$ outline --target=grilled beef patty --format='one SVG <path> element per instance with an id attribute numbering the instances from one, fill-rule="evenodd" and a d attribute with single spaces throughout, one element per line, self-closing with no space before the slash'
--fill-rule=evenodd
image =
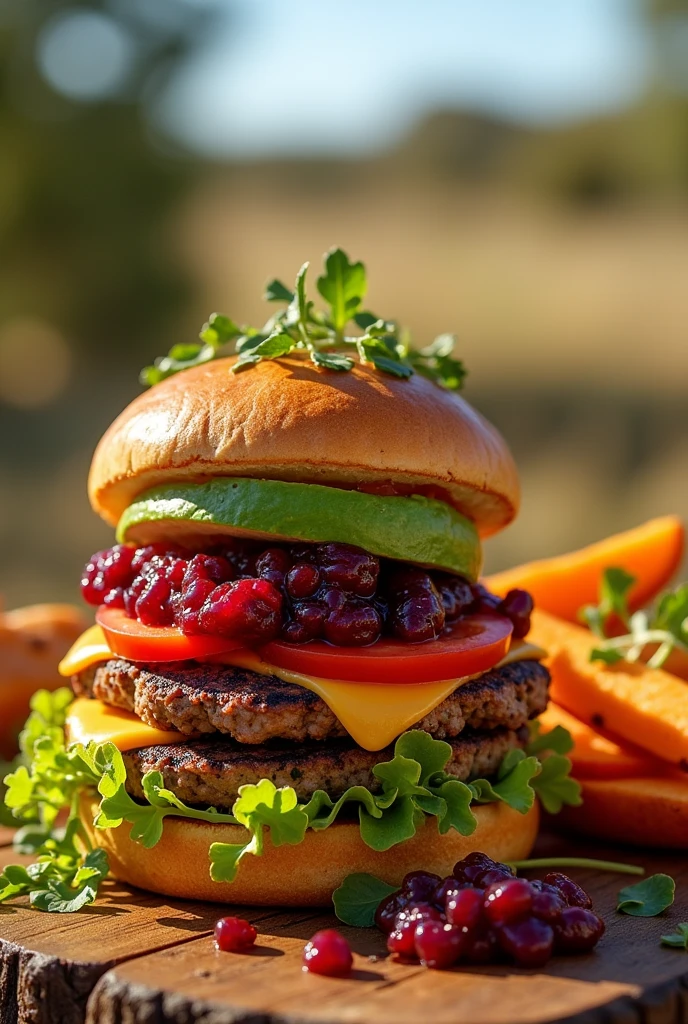
<path id="1" fill-rule="evenodd" d="M 356 746 L 349 740 L 335 740 L 325 745 L 313 743 L 296 746 L 281 742 L 256 746 L 239 745 L 223 736 L 175 744 L 151 746 L 123 753 L 127 771 L 126 789 L 134 797 L 143 798 L 141 779 L 146 772 L 156 770 L 162 773 L 165 786 L 190 805 L 230 809 L 237 796 L 239 787 L 266 778 L 272 780 L 277 787 L 292 786 L 301 800 L 308 800 L 317 789 L 323 789 L 335 799 L 351 786 L 360 784 L 374 793 L 381 791 L 381 783 L 372 773 L 373 766 L 393 758 L 392 746 L 380 751 L 370 752 Z M 452 757 L 445 771 L 462 781 L 494 775 L 505 755 L 512 749 L 525 746 L 528 738 L 527 726 L 516 730 L 497 728 L 487 732 L 466 731 L 460 738 L 450 741 Z"/>
<path id="2" fill-rule="evenodd" d="M 190 736 L 217 733 L 225 734 L 241 744 L 260 744 L 279 739 L 300 743 L 348 736 L 344 728 L 321 698 L 303 687 L 249 671 L 221 665 L 188 662 L 138 666 L 120 658 L 91 667 L 73 678 L 74 692 L 101 700 L 107 704 L 133 712 L 148 725 L 167 730 L 176 730 Z M 416 725 L 438 739 L 457 737 L 464 730 L 517 729 L 547 708 L 549 673 L 541 663 L 528 659 L 496 668 L 459 688 Z"/>

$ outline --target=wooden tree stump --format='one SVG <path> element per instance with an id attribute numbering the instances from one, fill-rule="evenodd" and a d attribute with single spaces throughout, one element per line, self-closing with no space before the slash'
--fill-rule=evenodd
<path id="1" fill-rule="evenodd" d="M 660 936 L 688 918 L 688 864 L 684 856 L 645 855 L 543 836 L 538 853 L 602 857 L 643 863 L 649 873 L 665 870 L 677 880 L 677 904 L 659 918 L 634 919 L 615 912 L 617 893 L 630 879 L 613 874 L 570 871 L 590 891 L 609 928 L 596 953 L 580 957 L 557 958 L 542 972 L 508 968 L 459 968 L 441 973 L 387 959 L 383 939 L 376 930 L 341 928 L 355 950 L 355 971 L 349 979 L 320 978 L 301 972 L 301 954 L 305 943 L 317 929 L 337 924 L 330 913 L 223 907 L 157 898 L 110 881 L 95 906 L 72 916 L 45 915 L 20 904 L 0 907 L 0 1024 L 244 1024 L 418 1024 L 418 1020 L 439 1024 L 683 1024 L 688 1021 L 688 954 L 660 946 Z M 211 938 L 214 922 L 225 911 L 248 917 L 259 929 L 259 946 L 249 954 L 218 953 Z M 0 850 L 0 866 L 18 858 L 7 848 Z"/>

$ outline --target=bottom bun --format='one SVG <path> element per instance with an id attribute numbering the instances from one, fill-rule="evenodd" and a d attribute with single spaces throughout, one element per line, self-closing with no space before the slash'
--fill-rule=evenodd
<path id="1" fill-rule="evenodd" d="M 226 903 L 283 906 L 328 906 L 333 892 L 351 872 L 367 872 L 397 886 L 408 871 L 424 869 L 446 877 L 456 861 L 474 851 L 481 850 L 499 862 L 527 858 L 533 846 L 539 825 L 538 804 L 524 816 L 501 802 L 473 807 L 479 825 L 471 837 L 465 837 L 453 830 L 441 837 L 434 821 L 427 820 L 413 838 L 385 852 L 375 852 L 363 843 L 357 823 L 337 823 L 320 832 L 309 830 L 303 842 L 295 846 L 273 847 L 267 834 L 262 856 L 247 855 L 242 861 L 233 884 L 213 882 L 210 877 L 208 851 L 212 842 L 245 843 L 249 834 L 242 826 L 209 824 L 180 818 L 166 817 L 162 839 L 153 849 L 147 849 L 130 839 L 126 823 L 115 829 L 99 830 L 91 825 L 97 806 L 90 797 L 82 805 L 82 816 L 93 843 L 107 851 L 112 874 L 120 881 L 164 895 Z"/>
<path id="2" fill-rule="evenodd" d="M 688 781 L 674 775 L 636 778 L 581 780 L 583 803 L 580 807 L 565 807 L 556 819 L 556 823 L 572 830 L 602 839 L 648 847 L 688 849 Z"/>

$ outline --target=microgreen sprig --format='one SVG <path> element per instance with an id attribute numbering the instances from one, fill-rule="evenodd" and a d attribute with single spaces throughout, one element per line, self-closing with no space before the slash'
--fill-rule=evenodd
<path id="1" fill-rule="evenodd" d="M 614 664 L 624 659 L 631 663 L 639 661 L 648 645 L 654 645 L 658 648 L 646 662 L 651 668 L 661 668 L 675 648 L 688 654 L 688 582 L 663 594 L 654 610 L 650 612 L 640 611 L 631 614 L 628 607 L 628 596 L 636 578 L 616 566 L 605 570 L 601 584 L 599 602 L 597 606 L 588 605 L 580 611 L 581 618 L 602 642 L 591 651 L 590 660 L 599 660 L 609 664 Z M 608 620 L 611 615 L 617 616 L 629 631 L 621 636 L 608 636 Z"/>
<path id="2" fill-rule="evenodd" d="M 324 255 L 324 271 L 316 280 L 317 291 L 327 304 L 327 310 L 316 309 L 306 292 L 307 262 L 299 270 L 293 291 L 277 278 L 269 282 L 264 293 L 265 300 L 283 305 L 261 328 L 239 325 L 229 317 L 215 313 L 202 328 L 198 342 L 178 344 L 140 373 L 141 384 L 151 386 L 175 374 L 218 358 L 236 353 L 238 358 L 232 369 L 234 373 L 249 369 L 264 360 L 276 359 L 295 352 L 304 352 L 318 368 L 347 373 L 359 362 L 401 379 L 408 379 L 416 372 L 451 390 L 461 390 L 466 376 L 464 364 L 453 356 L 456 338 L 450 334 L 441 334 L 428 346 L 418 349 L 412 347 L 408 336 L 395 321 L 382 318 L 362 307 L 368 289 L 366 270 L 362 262 L 352 262 L 342 249 L 334 248 Z M 346 333 L 351 326 L 357 327 L 362 334 Z"/>

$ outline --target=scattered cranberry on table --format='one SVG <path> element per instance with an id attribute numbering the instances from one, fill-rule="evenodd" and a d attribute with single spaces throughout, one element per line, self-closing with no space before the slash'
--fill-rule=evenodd
<path id="1" fill-rule="evenodd" d="M 351 973 L 353 962 L 352 952 L 348 942 L 340 933 L 333 929 L 326 929 L 316 933 L 305 947 L 302 960 L 302 969 L 307 972 L 334 977 L 345 977 Z"/>
<path id="2" fill-rule="evenodd" d="M 257 931 L 247 920 L 236 917 L 225 917 L 217 921 L 215 928 L 215 942 L 218 950 L 225 952 L 239 952 L 248 950 L 254 946 L 257 936 Z"/>
<path id="3" fill-rule="evenodd" d="M 377 926 L 386 933 L 388 950 L 402 960 L 419 961 L 429 967 L 444 968 L 460 963 L 481 964 L 508 962 L 527 968 L 542 968 L 554 954 L 577 954 L 591 951 L 605 932 L 604 921 L 593 912 L 590 896 L 569 877 L 557 872 L 550 873 L 542 880 L 531 881 L 515 877 L 508 866 L 495 862 L 485 854 L 476 852 L 459 861 L 445 880 L 433 874 L 417 871 L 406 876 L 400 889 L 384 899 L 377 908 L 375 919 Z"/>
<path id="4" fill-rule="evenodd" d="M 273 545 L 265 549 L 260 543 L 229 539 L 205 553 L 194 554 L 172 544 L 157 543 L 137 548 L 119 544 L 94 554 L 82 571 L 81 592 L 87 603 L 123 609 L 126 615 L 152 627 L 176 626 L 186 634 L 216 635 L 258 644 L 278 638 L 297 644 L 319 639 L 343 647 L 370 645 L 384 634 L 414 644 L 439 637 L 446 627 L 473 613 L 502 614 L 511 620 L 516 638 L 528 634 L 533 602 L 528 592 L 513 589 L 501 600 L 479 583 L 471 585 L 459 576 L 381 559 L 359 548 L 341 543 Z"/>

